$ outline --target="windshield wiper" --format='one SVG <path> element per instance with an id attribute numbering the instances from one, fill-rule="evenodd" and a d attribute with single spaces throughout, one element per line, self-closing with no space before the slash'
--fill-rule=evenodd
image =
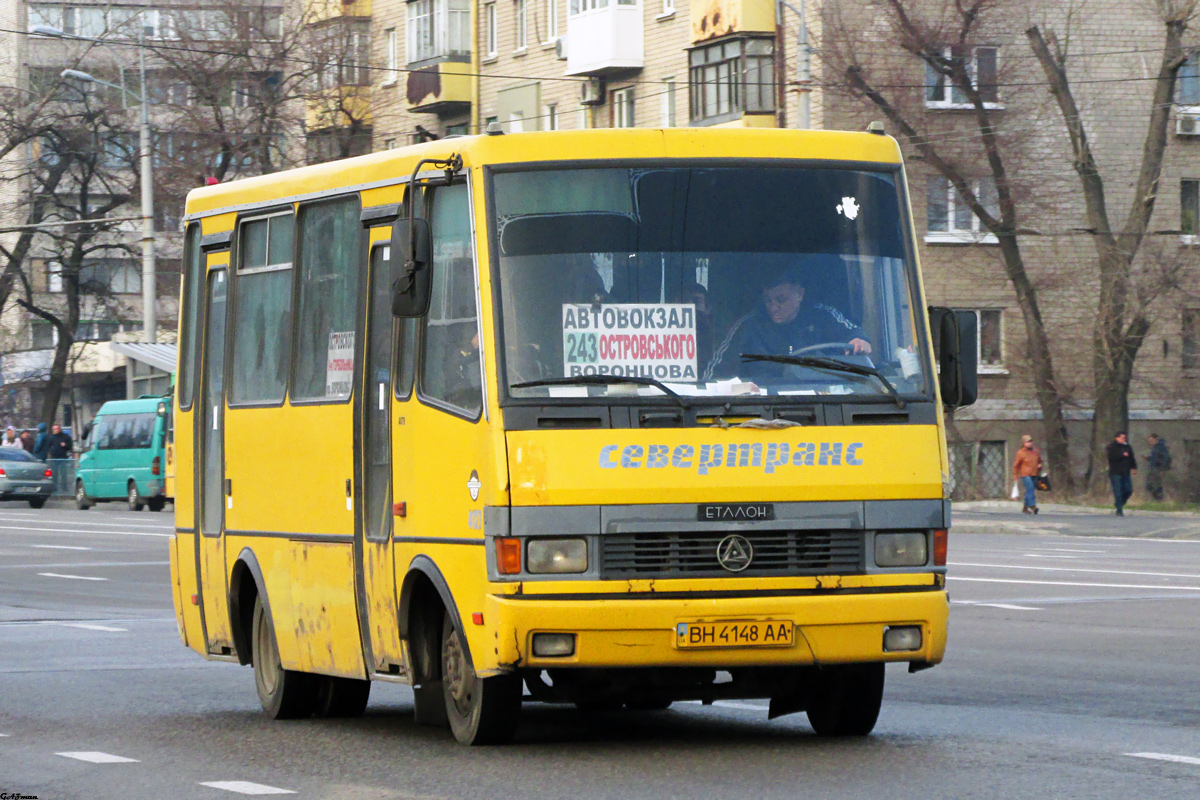
<path id="1" fill-rule="evenodd" d="M 904 409 L 906 405 L 891 382 L 876 368 L 842 362 L 831 358 L 808 356 L 792 356 L 749 354 L 742 353 L 741 358 L 746 362 L 768 362 L 807 367 L 876 378 L 883 386 L 888 394 L 894 401 L 898 409 Z"/>
<path id="2" fill-rule="evenodd" d="M 587 375 L 556 378 L 546 378 L 513 384 L 509 387 L 513 389 L 547 386 L 578 385 L 592 385 L 607 386 L 623 384 L 634 384 L 655 387 L 669 396 L 682 408 L 686 409 L 688 405 L 682 397 L 662 382 L 653 378 L 641 376 Z"/>

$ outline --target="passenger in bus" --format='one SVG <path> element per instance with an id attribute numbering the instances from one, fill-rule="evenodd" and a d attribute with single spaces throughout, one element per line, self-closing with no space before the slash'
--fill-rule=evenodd
<path id="1" fill-rule="evenodd" d="M 786 270 L 764 284 L 762 292 L 762 305 L 736 321 L 711 358 L 702 377 L 704 381 L 734 377 L 749 379 L 781 376 L 786 365 L 761 362 L 747 363 L 741 360 L 741 354 L 782 355 L 796 355 L 815 345 L 831 343 L 845 343 L 843 354 L 868 355 L 873 350 L 862 328 L 848 319 L 841 311 L 826 303 L 804 304 L 805 286 L 799 270 Z M 830 355 L 814 351 L 813 355 Z"/>

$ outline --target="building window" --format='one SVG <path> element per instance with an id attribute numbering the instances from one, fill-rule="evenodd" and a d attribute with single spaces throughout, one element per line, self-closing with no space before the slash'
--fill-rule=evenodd
<path id="1" fill-rule="evenodd" d="M 972 241 L 995 241 L 995 237 L 986 231 L 967 203 L 943 176 L 933 176 L 928 179 L 927 190 L 927 241 L 948 240 L 960 241 L 964 239 Z M 993 178 L 986 177 L 972 181 L 972 187 L 984 208 L 994 216 L 998 215 L 998 203 Z"/>
<path id="2" fill-rule="evenodd" d="M 558 0 L 545 0 L 546 24 L 546 42 L 551 43 L 555 41 L 559 38 L 558 12 Z"/>
<path id="3" fill-rule="evenodd" d="M 662 112 L 661 127 L 674 127 L 676 123 L 676 85 L 674 77 L 667 77 L 662 80 L 661 107 Z"/>
<path id="4" fill-rule="evenodd" d="M 972 84 L 978 91 L 986 107 L 998 105 L 998 50 L 994 47 L 965 48 L 960 46 L 943 48 L 942 59 L 955 62 L 967 59 L 966 68 Z M 953 108 L 970 107 L 970 103 L 961 88 L 947 76 L 926 62 L 926 106 L 933 108 Z"/>
<path id="5" fill-rule="evenodd" d="M 635 126 L 634 91 L 632 87 L 612 91 L 612 98 L 613 128 L 631 128 Z"/>
<path id="6" fill-rule="evenodd" d="M 603 8 L 607 8 L 609 4 L 609 0 L 569 0 L 569 15 L 572 16 Z M 636 5 L 636 0 L 617 0 L 617 4 L 626 5 Z"/>
<path id="7" fill-rule="evenodd" d="M 1193 237 L 1200 235 L 1200 181 L 1192 179 L 1181 180 L 1180 194 L 1181 208 L 1181 234 Z"/>
<path id="8" fill-rule="evenodd" d="M 470 55 L 470 0 L 414 0 L 408 4 L 407 28 L 407 61 L 411 63 L 437 58 L 461 57 Z"/>
<path id="9" fill-rule="evenodd" d="M 498 35 L 496 5 L 494 2 L 485 6 L 485 27 L 486 37 L 487 57 L 494 58 L 498 52 Z"/>
<path id="10" fill-rule="evenodd" d="M 54 325 L 46 321 L 36 320 L 30 323 L 31 339 L 31 348 L 37 350 L 54 348 L 57 342 L 57 331 Z"/>
<path id="11" fill-rule="evenodd" d="M 1200 309 L 1194 308 L 1184 308 L 1182 318 L 1182 327 L 1181 348 L 1182 368 L 1187 369 L 1195 369 L 1200 368 Z"/>
<path id="12" fill-rule="evenodd" d="M 1200 106 L 1200 54 L 1193 53 L 1180 68 L 1177 75 L 1176 103 L 1183 106 Z"/>
<path id="13" fill-rule="evenodd" d="M 662 0 L 662 7 L 661 16 L 668 16 L 675 13 L 675 0 Z"/>
<path id="14" fill-rule="evenodd" d="M 556 104 L 550 104 L 545 107 L 545 112 L 544 116 L 545 122 L 545 130 L 554 131 L 559 129 L 558 114 L 558 109 Z"/>
<path id="15" fill-rule="evenodd" d="M 774 42 L 769 39 L 754 38 L 750 39 L 735 39 L 692 49 L 689 54 L 690 106 L 692 123 L 711 124 L 733 120 L 747 113 L 773 113 L 775 109 L 775 90 L 773 56 Z"/>
<path id="16" fill-rule="evenodd" d="M 515 48 L 518 52 L 527 48 L 527 0 L 515 0 L 514 7 Z"/>
<path id="17" fill-rule="evenodd" d="M 590 110 L 589 107 L 580 107 L 577 112 L 577 129 L 584 130 L 589 128 L 591 124 Z"/>
<path id="18" fill-rule="evenodd" d="M 82 267 L 79 272 L 79 283 L 82 291 L 94 294 L 139 294 L 141 290 L 141 278 L 140 265 L 134 262 L 113 259 L 94 262 Z"/>
<path id="19" fill-rule="evenodd" d="M 971 308 L 965 309 L 960 308 L 955 310 L 968 312 L 975 315 L 977 323 L 977 363 L 981 373 L 1005 372 L 1003 353 L 1003 322 L 1002 309 Z"/>
<path id="20" fill-rule="evenodd" d="M 399 66 L 398 57 L 398 34 L 395 28 L 391 28 L 386 31 L 385 36 L 385 60 L 387 72 L 384 76 L 383 84 L 388 85 L 395 84 L 398 79 L 398 70 Z"/>

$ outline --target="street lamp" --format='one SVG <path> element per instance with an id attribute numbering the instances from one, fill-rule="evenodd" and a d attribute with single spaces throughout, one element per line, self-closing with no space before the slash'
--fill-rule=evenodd
<path id="1" fill-rule="evenodd" d="M 151 139 L 148 108 L 144 48 L 144 28 L 139 26 L 139 42 L 138 46 L 141 95 L 137 94 L 121 86 L 98 79 L 89 73 L 71 69 L 62 70 L 61 77 L 87 83 L 94 83 L 116 89 L 132 97 L 139 102 L 141 107 L 140 138 L 142 250 L 143 340 L 148 343 L 156 343 L 156 277 Z M 69 34 L 47 25 L 39 24 L 32 27 L 31 34 L 64 39 L 72 39 L 102 43 L 103 40 Z"/>

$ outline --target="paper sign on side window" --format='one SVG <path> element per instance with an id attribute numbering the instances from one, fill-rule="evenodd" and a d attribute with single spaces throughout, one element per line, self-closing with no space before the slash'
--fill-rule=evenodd
<path id="1" fill-rule="evenodd" d="M 327 360 L 326 396 L 345 396 L 350 394 L 354 368 L 354 350 L 355 332 L 330 332 L 329 337 Z"/>

